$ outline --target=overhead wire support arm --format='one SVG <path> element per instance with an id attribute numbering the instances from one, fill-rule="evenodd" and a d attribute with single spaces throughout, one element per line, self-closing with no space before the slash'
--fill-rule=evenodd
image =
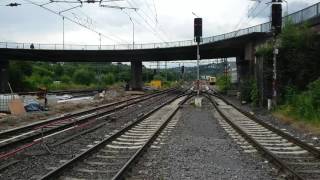
<path id="1" fill-rule="evenodd" d="M 109 2 L 124 1 L 122 0 L 110 0 L 106 1 L 102 0 L 50 0 L 50 2 L 59 3 L 81 3 L 79 4 L 88 3 L 100 3 L 100 4 L 104 2 Z"/>
<path id="2" fill-rule="evenodd" d="M 59 3 L 78 3 L 82 4 L 84 2 L 80 1 L 74 1 L 60 0 L 53 0 L 50 2 Z"/>
<path id="3" fill-rule="evenodd" d="M 22 5 L 19 3 L 10 3 L 6 5 L 1 5 L 3 6 L 16 7 Z"/>
<path id="4" fill-rule="evenodd" d="M 100 0 L 99 2 L 100 4 L 104 2 L 112 2 L 123 1 L 125 0 Z"/>
<path id="5" fill-rule="evenodd" d="M 139 8 L 127 7 L 118 6 L 108 5 L 100 4 L 100 7 L 103 7 L 110 8 L 123 10 L 124 9 L 131 9 L 137 11 L 138 9 Z"/>
<path id="6" fill-rule="evenodd" d="M 61 11 L 58 13 L 60 14 L 64 12 L 66 12 L 73 9 L 80 7 L 82 7 L 82 3 L 81 5 L 75 6 Z"/>
<path id="7" fill-rule="evenodd" d="M 99 34 L 100 32 L 97 31 L 91 28 L 90 27 L 80 23 L 68 17 L 61 14 L 58 13 L 60 12 L 57 12 L 51 9 L 46 7 L 43 5 L 38 4 L 30 0 L 24 0 L 24 1 L 34 5 L 37 6 L 38 6 L 50 12 L 59 16 L 63 17 L 71 22 L 76 24 L 80 26 L 97 34 Z M 108 39 L 113 40 L 113 39 L 101 33 L 101 36 L 102 34 L 102 37 L 104 37 Z"/>

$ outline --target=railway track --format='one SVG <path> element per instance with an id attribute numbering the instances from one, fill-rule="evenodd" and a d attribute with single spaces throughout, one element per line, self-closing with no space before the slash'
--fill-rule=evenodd
<path id="1" fill-rule="evenodd" d="M 76 128 L 80 128 L 89 124 L 97 120 L 104 120 L 108 118 L 110 114 L 138 103 L 162 96 L 163 95 L 173 92 L 177 89 L 169 89 L 161 92 L 138 97 L 127 100 L 117 102 L 104 105 L 87 110 L 70 114 L 66 114 L 59 117 L 39 122 L 22 127 L 17 128 L 0 133 L 0 159 L 4 159 L 13 156 L 14 154 L 41 142 L 45 138 L 51 137 L 56 134 Z"/>
<path id="2" fill-rule="evenodd" d="M 143 116 L 138 118 L 120 130 L 74 158 L 61 165 L 39 179 L 79 179 L 83 178 L 88 179 L 124 179 L 128 171 L 141 156 L 154 142 L 162 131 L 174 116 L 179 109 L 181 104 L 183 104 L 190 96 L 186 97 L 180 95 L 152 110 Z"/>
<path id="3" fill-rule="evenodd" d="M 320 150 L 304 142 L 266 123 L 247 112 L 244 111 L 229 103 L 221 97 L 213 94 L 206 94 L 205 96 L 209 99 L 219 114 L 223 119 L 220 123 L 221 125 L 236 142 L 247 152 L 259 152 L 279 169 L 279 170 L 286 179 L 302 180 L 307 179 L 313 180 L 320 179 Z"/>
<path id="4" fill-rule="evenodd" d="M 60 95 L 69 94 L 76 95 L 77 97 L 77 94 L 82 95 L 82 96 L 86 94 L 89 95 L 91 95 L 97 92 L 101 92 L 105 89 L 90 89 L 86 90 L 62 90 L 52 91 L 48 91 L 48 94 Z M 17 92 L 18 95 L 36 95 L 39 93 L 36 91 L 32 91 L 34 92 Z"/>

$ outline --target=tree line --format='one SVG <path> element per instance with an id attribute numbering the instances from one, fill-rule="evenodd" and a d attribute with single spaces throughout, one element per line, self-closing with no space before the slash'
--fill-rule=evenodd
<path id="1" fill-rule="evenodd" d="M 130 65 L 118 63 L 117 64 L 109 63 L 79 63 L 75 62 L 59 63 L 37 62 L 31 62 L 11 61 L 9 68 L 9 81 L 14 91 L 18 92 L 21 91 L 31 91 L 36 90 L 41 87 L 45 87 L 51 90 L 81 89 L 96 88 L 104 88 L 107 86 L 117 83 L 126 83 L 130 81 L 131 77 L 131 70 Z M 159 71 L 143 67 L 143 81 L 146 82 L 157 79 L 167 82 L 179 80 L 179 72 L 173 69 L 163 70 Z"/>

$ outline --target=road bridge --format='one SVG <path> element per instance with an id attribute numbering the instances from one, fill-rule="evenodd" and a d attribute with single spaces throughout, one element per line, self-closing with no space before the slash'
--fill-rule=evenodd
<path id="1" fill-rule="evenodd" d="M 132 80 L 131 84 L 134 89 L 140 89 L 142 85 L 142 61 L 160 61 L 183 60 L 196 60 L 196 43 L 192 40 L 174 42 L 142 44 L 112 45 L 101 46 L 99 45 L 73 45 L 51 44 L 33 44 L 34 48 L 30 49 L 31 43 L 16 43 L 0 42 L 0 93 L 7 90 L 9 60 L 26 61 L 68 62 L 131 62 L 132 66 Z M 245 76 L 249 73 L 255 58 L 255 48 L 260 44 L 264 42 L 271 37 L 271 22 L 261 24 L 221 35 L 203 38 L 203 42 L 200 45 L 200 53 L 202 59 L 224 58 L 231 57 L 236 57 L 237 61 L 239 77 Z M 293 23 L 298 24 L 308 22 L 310 26 L 316 30 L 320 31 L 320 3 L 319 3 L 282 18 L 284 20 L 290 19 Z"/>

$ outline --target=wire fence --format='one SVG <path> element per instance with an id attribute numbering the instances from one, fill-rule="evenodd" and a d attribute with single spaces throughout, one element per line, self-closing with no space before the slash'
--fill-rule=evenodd
<path id="1" fill-rule="evenodd" d="M 88 45 L 66 44 L 50 44 L 28 43 L 2 42 L 0 42 L 0 48 L 17 49 L 32 49 L 55 50 L 121 50 L 144 49 L 149 49 L 164 48 L 177 47 L 192 46 L 197 44 L 192 40 L 188 40 L 184 41 L 180 41 L 160 43 L 133 44 L 128 44 L 106 45 Z M 203 37 L 201 44 L 211 43 L 224 40 L 238 37 L 257 32 L 271 32 L 271 21 L 266 23 L 260 24 L 255 26 L 215 36 L 207 37 Z M 320 3 L 311 6 L 287 16 L 283 17 L 283 21 L 290 20 L 292 23 L 297 24 L 302 23 L 306 21 L 319 16 L 320 8 Z"/>
<path id="2" fill-rule="evenodd" d="M 0 112 L 4 112 L 6 113 L 10 112 L 9 105 L 9 104 L 13 99 L 17 99 L 19 97 L 15 94 L 0 94 Z"/>

